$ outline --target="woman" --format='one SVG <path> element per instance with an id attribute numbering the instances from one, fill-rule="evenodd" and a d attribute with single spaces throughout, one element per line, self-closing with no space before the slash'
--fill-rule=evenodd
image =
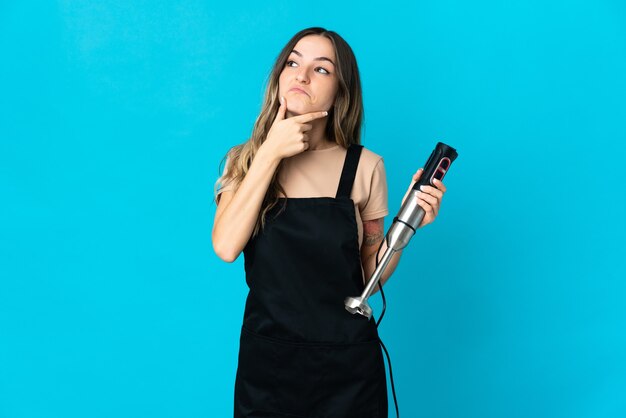
<path id="1" fill-rule="evenodd" d="M 375 323 L 345 310 L 343 301 L 346 296 L 359 295 L 375 267 L 375 254 L 384 238 L 384 216 L 388 214 L 386 180 L 382 158 L 359 144 L 363 110 L 359 72 L 352 49 L 337 33 L 320 28 L 308 28 L 297 33 L 281 51 L 271 73 L 262 108 L 249 140 L 229 150 L 224 175 L 217 181 L 223 185 L 216 196 L 217 204 L 212 239 L 216 255 L 230 263 L 244 251 L 246 280 L 250 290 L 247 298 L 241 335 L 235 390 L 235 417 L 388 417 L 385 372 Z M 445 187 L 441 182 L 434 187 L 425 187 L 417 198 L 426 213 L 421 226 L 432 222 L 437 214 Z M 400 253 L 394 256 L 382 279 L 387 280 L 399 261 Z M 414 182 L 420 178 L 421 168 L 413 177 Z"/>

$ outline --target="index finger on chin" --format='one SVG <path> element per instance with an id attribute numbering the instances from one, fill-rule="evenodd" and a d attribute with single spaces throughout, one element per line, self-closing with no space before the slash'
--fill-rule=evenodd
<path id="1" fill-rule="evenodd" d="M 322 111 L 318 112 L 313 112 L 297 116 L 294 119 L 298 122 L 304 123 L 308 122 L 327 116 L 328 112 L 326 111 Z"/>

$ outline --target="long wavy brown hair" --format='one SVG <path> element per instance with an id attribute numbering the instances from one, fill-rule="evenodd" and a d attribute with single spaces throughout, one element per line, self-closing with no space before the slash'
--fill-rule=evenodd
<path id="1" fill-rule="evenodd" d="M 326 135 L 329 139 L 346 148 L 351 144 L 360 144 L 361 127 L 363 120 L 363 103 L 360 76 L 355 56 L 351 48 L 345 40 L 335 32 L 319 27 L 311 27 L 296 33 L 282 49 L 271 71 L 265 92 L 261 111 L 255 122 L 251 136 L 247 141 L 231 148 L 220 162 L 220 168 L 226 160 L 226 169 L 223 175 L 216 181 L 214 191 L 215 202 L 218 201 L 218 190 L 231 183 L 236 191 L 246 175 L 258 150 L 266 138 L 280 106 L 279 97 L 279 77 L 285 66 L 290 54 L 300 39 L 309 35 L 319 35 L 327 38 L 332 42 L 336 57 L 336 73 L 338 77 L 338 89 L 332 106 L 327 117 Z M 278 166 L 268 187 L 252 236 L 257 235 L 264 226 L 267 212 L 279 202 L 279 194 L 287 195 L 278 181 L 277 175 L 282 165 L 282 161 Z"/>

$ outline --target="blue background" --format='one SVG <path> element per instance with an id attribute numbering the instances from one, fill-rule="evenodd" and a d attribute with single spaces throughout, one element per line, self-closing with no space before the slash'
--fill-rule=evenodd
<path id="1" fill-rule="evenodd" d="M 61 417 L 231 417 L 239 330 L 246 292 L 242 256 L 231 265 L 218 259 L 211 246 L 213 184 L 219 175 L 219 162 L 229 147 L 247 139 L 259 110 L 266 77 L 280 49 L 296 31 L 309 26 L 324 26 L 341 34 L 353 47 L 362 73 L 366 120 L 363 144 L 384 157 L 389 182 L 390 222 L 416 169 L 422 165 L 438 140 L 456 147 L 460 156 L 444 182 L 448 188 L 439 218 L 415 236 L 387 287 L 388 310 L 380 332 L 391 353 L 402 417 L 561 418 L 626 417 L 626 273 L 624 159 L 626 135 L 626 3 L 617 0 L 563 1 L 312 2 L 104 1 L 4 1 L 0 5 L 0 418 Z"/>

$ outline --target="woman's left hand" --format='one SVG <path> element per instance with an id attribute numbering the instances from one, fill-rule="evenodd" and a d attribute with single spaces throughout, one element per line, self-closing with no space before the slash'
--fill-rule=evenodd
<path id="1" fill-rule="evenodd" d="M 417 203 L 425 210 L 425 215 L 418 228 L 420 228 L 434 221 L 439 211 L 441 202 L 443 195 L 446 191 L 446 186 L 440 181 L 434 178 L 433 182 L 437 188 L 430 186 L 421 186 L 421 191 L 418 192 L 417 197 Z M 403 198 L 401 203 L 403 204 L 413 186 L 420 178 L 423 172 L 423 168 L 420 168 L 414 175 L 412 180 L 413 180 Z"/>

